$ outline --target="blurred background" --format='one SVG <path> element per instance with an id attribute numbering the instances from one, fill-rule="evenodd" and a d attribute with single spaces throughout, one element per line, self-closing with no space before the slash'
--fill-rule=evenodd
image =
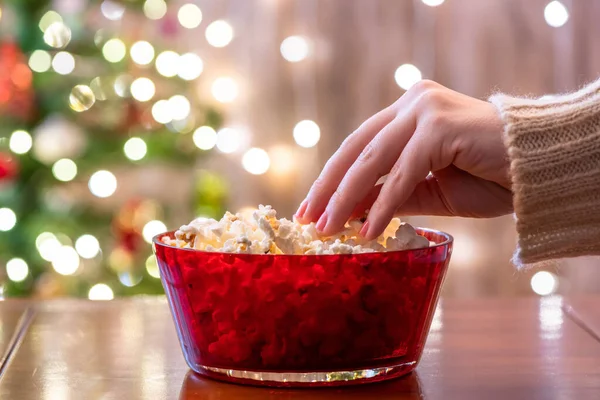
<path id="1" fill-rule="evenodd" d="M 271 203 L 282 217 L 290 217 L 324 164 L 346 136 L 364 120 L 402 95 L 409 87 L 422 78 L 433 79 L 455 90 L 484 99 L 496 91 L 535 96 L 574 90 L 600 75 L 600 47 L 593 40 L 600 37 L 600 1 L 498 0 L 194 0 L 172 1 L 4 0 L 0 7 L 0 297 L 22 296 L 45 298 L 68 296 L 108 299 L 118 296 L 163 293 L 149 242 L 152 235 L 177 227 L 200 215 L 219 217 L 227 210 L 234 211 Z M 443 291 L 446 296 L 463 297 L 536 295 L 600 292 L 600 262 L 592 257 L 546 264 L 533 271 L 517 272 L 510 263 L 516 240 L 513 216 L 489 220 L 412 217 L 409 222 L 448 231 L 456 237 L 454 255 Z"/>

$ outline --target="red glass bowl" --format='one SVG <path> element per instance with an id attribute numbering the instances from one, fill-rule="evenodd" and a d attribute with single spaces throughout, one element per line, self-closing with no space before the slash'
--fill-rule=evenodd
<path id="1" fill-rule="evenodd" d="M 448 234 L 427 229 L 417 229 L 419 233 L 437 244 L 428 248 L 393 252 L 346 255 L 261 255 L 217 253 L 178 248 L 161 243 L 159 238 L 174 232 L 162 234 L 154 238 L 154 246 L 163 285 L 169 301 L 185 359 L 192 370 L 200 374 L 223 380 L 256 385 L 279 386 L 332 386 L 381 381 L 407 374 L 415 368 L 421 356 L 451 252 L 453 238 Z"/>

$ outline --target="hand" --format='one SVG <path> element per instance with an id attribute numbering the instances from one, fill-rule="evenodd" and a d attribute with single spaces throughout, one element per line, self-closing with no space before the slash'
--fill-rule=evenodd
<path id="1" fill-rule="evenodd" d="M 371 210 L 360 234 L 370 240 L 380 235 L 394 215 L 428 215 L 474 217 L 495 217 L 513 212 L 512 197 L 507 150 L 503 141 L 503 123 L 495 107 L 491 104 L 450 90 L 434 82 L 425 80 L 418 83 L 394 103 L 369 119 L 347 138 L 328 162 L 298 210 L 296 217 L 304 223 L 317 221 L 317 229 L 327 236 L 339 231 L 350 217 L 363 215 L 366 209 Z M 381 178 L 388 175 L 384 183 L 376 185 Z"/>

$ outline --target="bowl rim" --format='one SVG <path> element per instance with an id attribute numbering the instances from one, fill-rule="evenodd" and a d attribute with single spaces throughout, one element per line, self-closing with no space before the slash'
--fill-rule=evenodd
<path id="1" fill-rule="evenodd" d="M 349 256 L 347 257 L 366 256 L 376 254 L 394 254 L 414 252 L 442 247 L 446 247 L 452 245 L 454 241 L 453 236 L 445 232 L 435 229 L 418 227 L 414 227 L 417 232 L 427 232 L 443 236 L 446 240 L 428 247 L 421 247 L 413 249 L 409 249 L 384 252 L 357 253 L 345 254 L 317 254 L 313 255 L 301 254 L 263 254 L 241 253 L 215 252 L 201 250 L 190 248 L 181 248 L 163 243 L 160 239 L 164 236 L 174 233 L 176 231 L 167 231 L 154 236 L 152 239 L 153 248 L 160 246 L 167 248 L 171 248 L 180 251 L 211 255 L 229 255 L 242 256 L 265 257 L 278 257 L 282 258 L 295 257 L 332 257 Z"/>

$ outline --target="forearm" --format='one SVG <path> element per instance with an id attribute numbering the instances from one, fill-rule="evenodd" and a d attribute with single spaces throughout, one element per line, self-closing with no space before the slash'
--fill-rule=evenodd
<path id="1" fill-rule="evenodd" d="M 519 241 L 516 262 L 527 264 L 548 259 L 596 254 L 600 254 L 600 80 L 575 93 L 551 98 L 546 100 L 515 98 L 500 94 L 491 97 L 490 101 L 497 107 L 505 124 L 505 137 L 510 159 L 514 203 Z"/>

